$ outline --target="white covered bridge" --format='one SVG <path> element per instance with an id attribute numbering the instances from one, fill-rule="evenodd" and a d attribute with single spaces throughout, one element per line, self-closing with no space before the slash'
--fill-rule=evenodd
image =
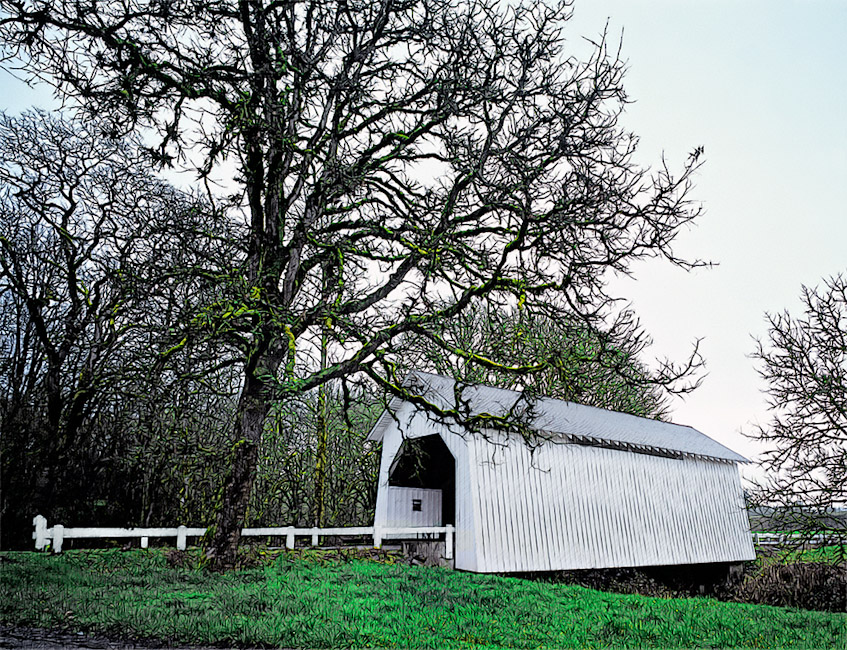
<path id="1" fill-rule="evenodd" d="M 395 400 L 377 422 L 369 438 L 383 443 L 374 527 L 455 525 L 455 568 L 478 572 L 515 572 L 740 562 L 755 558 L 737 465 L 747 460 L 693 428 L 542 397 L 534 401 L 527 422 L 539 438 L 530 446 L 520 437 L 492 430 L 472 433 L 453 423 L 448 424 L 407 402 Z M 483 386 L 465 386 L 457 392 L 472 414 L 505 415 L 521 398 L 521 393 Z M 424 373 L 413 374 L 416 390 L 428 401 L 443 408 L 455 407 L 457 393 L 453 379 Z"/>

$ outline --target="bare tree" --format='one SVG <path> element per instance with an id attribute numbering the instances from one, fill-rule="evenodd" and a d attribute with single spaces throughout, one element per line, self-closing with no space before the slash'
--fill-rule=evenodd
<path id="1" fill-rule="evenodd" d="M 835 533 L 843 538 L 847 530 L 844 514 L 847 503 L 847 278 L 839 275 L 826 280 L 822 288 L 802 288 L 803 315 L 795 318 L 788 312 L 767 315 L 769 330 L 767 342 L 758 341 L 753 357 L 760 363 L 759 374 L 767 383 L 766 391 L 772 416 L 771 422 L 758 428 L 754 436 L 769 446 L 764 455 L 765 466 L 772 472 L 770 479 L 755 495 L 757 504 L 768 508 L 776 525 L 782 528 Z"/>
<path id="2" fill-rule="evenodd" d="M 162 164 L 195 164 L 202 179 L 211 176 L 224 159 L 237 160 L 243 221 L 250 229 L 246 260 L 232 270 L 228 296 L 198 318 L 219 341 L 240 351 L 244 377 L 234 424 L 235 452 L 207 554 L 214 565 L 233 562 L 253 482 L 263 427 L 274 399 L 292 399 L 331 380 L 365 374 L 384 389 L 435 409 L 399 383 L 397 342 L 406 335 L 433 337 L 433 330 L 480 299 L 496 304 L 536 304 L 591 320 L 601 317 L 609 303 L 605 280 L 607 272 L 627 273 L 634 260 L 659 256 L 679 266 L 690 266 L 672 252 L 674 237 L 698 214 L 687 198 L 699 149 L 675 176 L 664 165 L 654 173 L 633 163 L 636 139 L 617 125 L 627 98 L 622 87 L 624 65 L 602 37 L 585 61 L 567 55 L 565 34 L 570 8 L 534 0 L 519 4 L 477 0 L 271 2 L 266 0 L 200 2 L 153 0 L 129 4 L 94 0 L 1 0 L 0 39 L 9 63 L 45 80 L 86 109 L 120 116 L 126 128 L 149 127 L 161 136 L 153 151 Z M 305 360 L 324 330 L 334 359 L 324 367 Z"/>
<path id="3" fill-rule="evenodd" d="M 631 312 L 625 311 L 604 328 L 592 326 L 567 314 L 535 311 L 525 308 L 511 310 L 476 302 L 461 314 L 433 329 L 429 337 L 414 337 L 406 343 L 408 349 L 404 365 L 410 369 L 429 370 L 469 384 L 479 383 L 510 389 L 527 390 L 532 393 L 657 419 L 668 416 L 668 395 L 686 393 L 696 389 L 700 380 L 691 373 L 701 362 L 695 350 L 687 365 L 678 366 L 664 360 L 652 372 L 640 360 L 651 341 L 640 329 Z M 469 352 L 456 354 L 455 350 L 468 351 L 484 359 L 484 363 L 475 363 Z M 515 373 L 514 368 L 523 368 L 525 373 Z"/>
<path id="4" fill-rule="evenodd" d="M 28 528 L 24 507 L 49 515 L 76 500 L 83 501 L 96 479 L 90 473 L 109 465 L 115 471 L 117 461 L 134 443 L 125 435 L 126 424 L 113 430 L 119 415 L 140 407 L 145 395 L 156 392 L 150 367 L 162 364 L 157 354 L 167 349 L 170 329 L 199 287 L 186 282 L 203 263 L 203 255 L 221 235 L 204 203 L 171 187 L 144 168 L 150 159 L 139 152 L 137 144 L 110 137 L 111 124 L 104 120 L 67 120 L 41 112 L 32 112 L 16 118 L 0 114 L 0 304 L 4 306 L 0 327 L 0 417 L 3 434 L 3 514 L 14 515 L 15 525 L 4 515 L 5 537 L 22 523 Z"/>

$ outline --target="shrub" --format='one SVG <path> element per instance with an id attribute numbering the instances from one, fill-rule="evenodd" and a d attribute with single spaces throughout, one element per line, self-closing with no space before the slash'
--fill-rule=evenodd
<path id="1" fill-rule="evenodd" d="M 824 611 L 839 612 L 847 612 L 847 565 L 816 562 L 796 562 L 788 564 L 764 566 L 741 582 L 733 591 L 731 599 L 742 602 Z"/>

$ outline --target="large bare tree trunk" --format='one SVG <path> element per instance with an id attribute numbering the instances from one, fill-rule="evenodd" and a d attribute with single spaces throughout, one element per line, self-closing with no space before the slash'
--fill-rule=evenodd
<path id="1" fill-rule="evenodd" d="M 207 565 L 213 569 L 224 569 L 234 565 L 257 466 L 258 453 L 265 420 L 269 410 L 269 403 L 265 396 L 263 383 L 251 373 L 247 373 L 239 400 L 231 468 L 223 489 L 218 507 L 216 520 L 206 552 Z"/>

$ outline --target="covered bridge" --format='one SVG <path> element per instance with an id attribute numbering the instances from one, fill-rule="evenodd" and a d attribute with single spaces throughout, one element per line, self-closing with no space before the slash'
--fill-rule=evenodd
<path id="1" fill-rule="evenodd" d="M 455 568 L 477 572 L 524 572 L 593 568 L 732 563 L 755 558 L 737 464 L 747 460 L 693 428 L 548 398 L 539 398 L 524 412 L 535 441 L 528 446 L 521 436 L 488 429 L 472 433 L 457 424 L 444 422 L 407 401 L 395 400 L 376 423 L 368 438 L 383 443 L 375 518 L 375 527 L 455 525 Z M 417 372 L 412 375 L 416 393 L 441 408 L 452 408 L 458 399 L 471 414 L 504 415 L 520 403 L 522 393 L 478 385 L 457 387 L 451 378 Z"/>

